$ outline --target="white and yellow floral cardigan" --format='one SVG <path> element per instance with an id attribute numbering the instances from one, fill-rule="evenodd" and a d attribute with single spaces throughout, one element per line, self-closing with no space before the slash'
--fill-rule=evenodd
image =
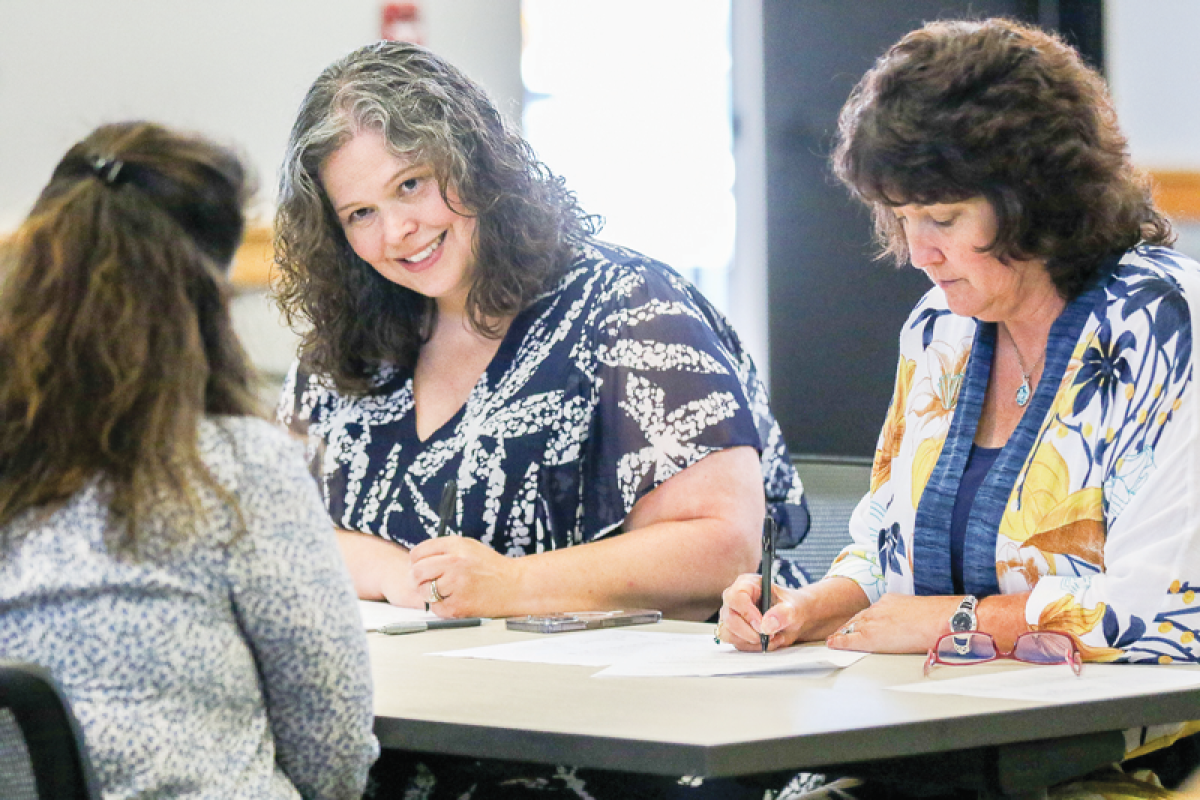
<path id="1" fill-rule="evenodd" d="M 1030 592 L 1025 618 L 1032 627 L 1073 632 L 1091 661 L 1196 662 L 1200 656 L 1196 635 L 1200 625 L 1200 398 L 1195 390 L 1193 336 L 1200 310 L 1200 265 L 1167 248 L 1141 246 L 1110 262 L 1085 292 L 1069 304 L 1051 330 L 1043 375 L 1021 422 L 981 486 L 969 519 L 964 566 L 966 589 L 977 594 Z M 855 543 L 842 552 L 828 574 L 856 580 L 874 602 L 884 593 L 951 594 L 949 531 L 951 512 L 978 421 L 996 342 L 997 325 L 951 314 L 940 289 L 926 295 L 903 327 L 895 392 L 875 457 L 870 489 L 850 522 Z"/>

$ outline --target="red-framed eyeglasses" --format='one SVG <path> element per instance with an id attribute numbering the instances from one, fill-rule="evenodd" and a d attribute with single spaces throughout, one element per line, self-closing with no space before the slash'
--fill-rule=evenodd
<path id="1" fill-rule="evenodd" d="M 1010 659 L 1026 663 L 1042 665 L 1064 664 L 1070 666 L 1078 677 L 1082 672 L 1082 655 L 1076 642 L 1069 634 L 1053 631 L 1031 631 L 1020 634 L 1016 639 L 1012 651 L 1002 652 L 991 635 L 980 631 L 943 634 L 929 651 L 924 669 L 926 677 L 935 664 L 953 666 L 983 663 L 1000 659 Z"/>

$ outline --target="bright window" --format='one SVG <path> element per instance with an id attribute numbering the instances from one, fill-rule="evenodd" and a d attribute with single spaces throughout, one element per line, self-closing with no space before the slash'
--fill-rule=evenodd
<path id="1" fill-rule="evenodd" d="M 525 134 L 543 161 L 575 191 L 584 209 L 605 218 L 601 239 L 630 247 L 667 263 L 694 282 L 719 308 L 725 308 L 727 271 L 733 255 L 735 216 L 730 96 L 730 0 L 523 0 L 524 49 L 521 68 L 527 93 L 524 114 Z"/>

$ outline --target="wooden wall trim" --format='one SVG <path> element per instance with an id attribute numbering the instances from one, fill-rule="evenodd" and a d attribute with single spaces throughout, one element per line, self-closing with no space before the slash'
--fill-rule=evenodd
<path id="1" fill-rule="evenodd" d="M 1156 204 L 1165 213 L 1174 220 L 1185 222 L 1200 222 L 1200 171 L 1168 170 L 1150 170 Z"/>
<path id="2" fill-rule="evenodd" d="M 273 270 L 273 230 L 268 226 L 254 226 L 247 229 L 241 246 L 235 255 L 230 274 L 231 281 L 238 290 L 255 291 L 268 288 Z M 0 232 L 0 246 L 4 245 L 11 237 L 12 233 Z"/>
<path id="3" fill-rule="evenodd" d="M 243 290 L 259 290 L 269 287 L 273 269 L 273 232 L 271 226 L 259 224 L 248 227 L 242 244 L 235 256 L 231 271 L 231 280 L 236 287 Z M 1182 222 L 1200 222 L 1200 171 L 1178 170 L 1150 170 L 1156 204 L 1160 209 L 1174 220 Z M 0 244 L 7 237 L 0 234 Z"/>
<path id="4" fill-rule="evenodd" d="M 269 285 L 273 268 L 273 231 L 269 225 L 248 226 L 241 246 L 235 255 L 230 274 L 232 283 L 239 289 L 250 290 L 266 289 Z"/>

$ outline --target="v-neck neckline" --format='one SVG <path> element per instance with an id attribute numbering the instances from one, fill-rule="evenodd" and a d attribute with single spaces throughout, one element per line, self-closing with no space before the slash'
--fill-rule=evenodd
<path id="1" fill-rule="evenodd" d="M 498 347 L 464 401 L 450 417 L 423 439 L 418 435 L 417 420 L 417 407 L 415 393 L 415 368 L 411 370 L 407 380 L 407 389 L 412 399 L 412 413 L 407 415 L 409 431 L 421 448 L 426 448 L 451 436 L 465 416 L 472 398 L 483 384 L 494 387 L 510 367 L 518 352 L 519 346 L 536 315 L 535 311 L 542 303 L 536 302 L 517 314 L 510 323 Z"/>

